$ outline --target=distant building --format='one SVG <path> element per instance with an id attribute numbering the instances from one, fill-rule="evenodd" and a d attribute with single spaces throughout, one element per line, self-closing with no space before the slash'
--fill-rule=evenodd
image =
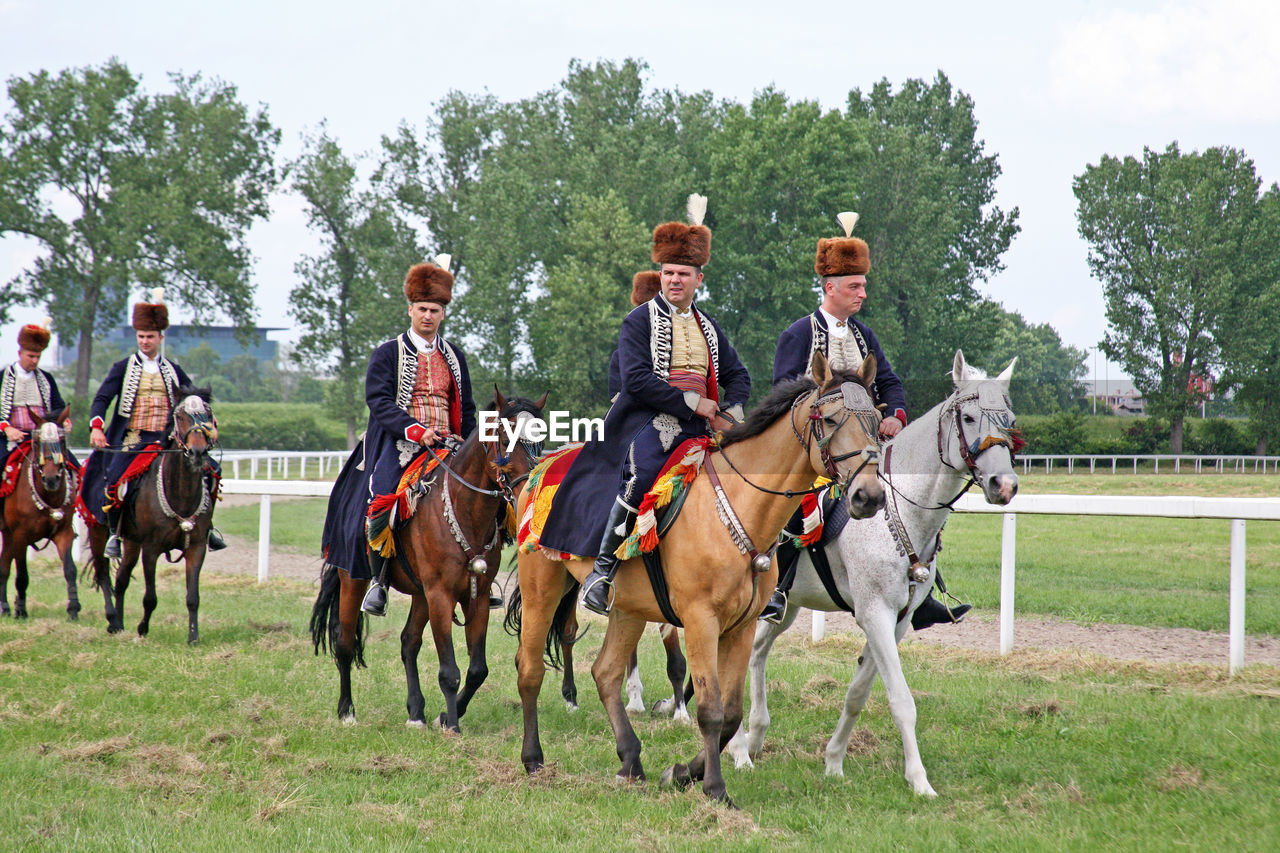
<path id="1" fill-rule="evenodd" d="M 268 332 L 284 331 L 286 327 L 252 327 L 250 345 L 246 348 L 236 336 L 237 326 L 212 326 L 172 325 L 166 330 L 164 339 L 166 354 L 180 361 L 183 354 L 202 344 L 207 344 L 215 351 L 223 362 L 247 353 L 259 360 L 275 363 L 278 353 L 279 342 L 267 339 Z M 131 326 L 123 325 L 103 339 L 126 353 L 135 349 L 135 332 Z M 60 351 L 58 361 L 62 366 L 74 363 L 77 357 L 77 347 L 73 344 Z"/>
<path id="2" fill-rule="evenodd" d="M 1106 405 L 1118 415 L 1145 415 L 1145 401 L 1130 379 L 1106 380 L 1096 380 L 1088 379 L 1083 382 L 1091 401 L 1096 395 L 1097 403 Z"/>

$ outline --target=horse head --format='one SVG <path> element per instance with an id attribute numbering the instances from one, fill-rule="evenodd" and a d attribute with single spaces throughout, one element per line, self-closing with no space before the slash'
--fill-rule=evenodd
<path id="1" fill-rule="evenodd" d="M 535 401 L 518 396 L 507 398 L 495 387 L 494 402 L 501 428 L 497 443 L 497 453 L 493 463 L 499 474 L 498 479 L 505 489 L 513 490 L 523 482 L 542 454 L 543 443 L 527 440 L 522 429 L 522 422 L 541 418 L 549 392 Z M 508 455 L 507 448 L 512 446 L 512 437 L 519 437 Z"/>
<path id="2" fill-rule="evenodd" d="M 47 419 L 38 414 L 32 414 L 36 427 L 32 434 L 32 439 L 34 454 L 32 464 L 39 469 L 42 487 L 46 493 L 51 493 L 61 488 L 65 472 L 65 433 L 63 426 L 71 413 L 68 405 L 53 419 Z"/>
<path id="3" fill-rule="evenodd" d="M 952 373 L 954 392 L 943 405 L 939 423 L 939 450 L 943 463 L 955 468 L 967 468 L 974 481 L 981 487 L 988 502 L 997 505 L 1007 505 L 1018 492 L 1018 477 L 1013 467 L 1015 454 L 1024 446 L 1011 406 L 1008 391 L 1016 357 L 1000 375 L 991 379 L 981 370 L 966 363 L 962 351 L 956 350 Z"/>
<path id="4" fill-rule="evenodd" d="M 881 418 L 870 393 L 877 371 L 875 356 L 866 357 L 857 371 L 843 372 L 832 369 L 821 351 L 816 351 L 810 370 L 817 385 L 809 411 L 806 444 L 814 469 L 842 485 L 851 518 L 871 517 L 885 505 L 886 495 L 878 477 L 879 442 L 878 429 Z"/>
<path id="5" fill-rule="evenodd" d="M 211 388 L 198 388 L 184 385 L 179 387 L 172 418 L 172 428 L 170 436 L 184 452 L 188 459 L 197 459 L 206 455 L 218 437 L 217 425 L 210 408 Z"/>

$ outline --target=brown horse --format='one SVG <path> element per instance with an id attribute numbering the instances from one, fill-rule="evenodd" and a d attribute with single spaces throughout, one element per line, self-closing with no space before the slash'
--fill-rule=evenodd
<path id="1" fill-rule="evenodd" d="M 209 404 L 210 390 L 180 386 L 171 420 L 173 426 L 159 455 L 146 472 L 129 485 L 120 532 L 124 549 L 116 573 L 114 588 L 108 586 L 110 563 L 103 554 L 109 531 L 106 525 L 92 525 L 89 532 L 95 586 L 103 592 L 109 634 L 123 631 L 123 603 L 133 569 L 141 555 L 144 574 L 143 617 L 137 627 L 138 635 L 145 638 L 157 600 L 155 585 L 156 563 L 163 553 L 171 563 L 178 559 L 167 555 L 178 550 L 185 560 L 189 645 L 198 643 L 199 576 L 205 556 L 216 494 L 209 487 L 206 472 L 210 450 L 217 438 L 217 429 Z"/>
<path id="2" fill-rule="evenodd" d="M 32 432 L 30 452 L 23 460 L 16 475 L 16 490 L 3 503 L 3 546 L 0 550 L 0 616 L 11 616 L 7 592 L 7 584 L 11 565 L 16 563 L 14 618 L 27 618 L 26 593 L 28 585 L 27 550 L 38 543 L 52 539 L 62 564 L 68 595 L 67 613 L 71 620 L 76 621 L 81 608 L 77 593 L 76 570 L 72 553 L 74 506 L 77 489 L 77 475 L 66 451 L 63 425 L 71 411 L 67 406 L 56 418 L 49 420 L 35 415 L 36 429 Z"/>
<path id="3" fill-rule="evenodd" d="M 483 440 L 479 429 L 472 433 L 456 452 L 441 462 L 415 512 L 396 534 L 397 555 L 388 572 L 389 585 L 412 598 L 410 608 L 401 636 L 401 656 L 407 680 L 408 726 L 425 726 L 425 699 L 421 688 L 417 662 L 426 625 L 430 622 L 438 658 L 438 682 L 446 702 L 436 723 L 452 731 L 460 731 L 459 721 L 488 673 L 485 648 L 489 615 L 489 593 L 501 560 L 502 536 L 509 505 L 535 462 L 538 450 L 521 439 L 507 458 L 504 451 L 519 420 L 540 417 L 547 395 L 535 402 L 517 396 L 508 400 L 495 390 L 495 404 L 503 427 L 496 439 Z M 352 579 L 346 570 L 326 564 L 310 624 L 316 654 L 328 644 L 340 676 L 339 718 L 349 723 L 356 722 L 351 690 L 351 665 L 364 666 L 365 617 L 360 607 L 370 579 Z M 455 656 L 452 633 L 455 608 L 460 603 L 470 663 L 460 692 L 461 676 Z"/>
<path id="4" fill-rule="evenodd" d="M 870 517 L 884 505 L 885 495 L 877 479 L 875 429 L 880 419 L 866 390 L 875 377 L 874 358 L 866 359 L 858 375 L 833 374 L 820 352 L 812 364 L 816 382 L 805 379 L 780 384 L 742 425 L 724 433 L 720 453 L 707 455 L 704 470 L 690 485 L 683 511 L 659 546 L 672 609 L 684 628 L 703 746 L 692 762 L 667 768 L 662 783 L 685 787 L 700 779 L 707 796 L 727 801 L 719 754 L 742 718 L 744 679 L 757 617 L 776 583 L 776 563 L 766 556 L 816 475 L 830 476 L 843 484 L 853 517 Z M 521 758 L 528 773 L 536 772 L 545 763 L 538 732 L 537 701 L 545 671 L 544 648 L 561 604 L 589 572 L 595 555 L 563 561 L 522 550 L 518 557 L 522 608 L 517 670 L 525 726 Z M 639 742 L 625 711 L 620 689 L 632 654 L 647 622 L 667 622 L 640 559 L 624 561 L 617 575 L 606 635 L 592 672 L 615 734 L 621 779 L 644 779 Z M 714 485 L 712 469 L 719 469 L 720 489 Z M 521 499 L 521 518 L 531 494 Z"/>

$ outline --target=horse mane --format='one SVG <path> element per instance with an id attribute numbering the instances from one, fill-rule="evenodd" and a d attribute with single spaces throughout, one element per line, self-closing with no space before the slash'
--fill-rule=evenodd
<path id="1" fill-rule="evenodd" d="M 212 395 L 211 386 L 206 386 L 202 387 L 184 384 L 179 386 L 176 390 L 176 401 L 178 405 L 189 396 L 196 396 L 203 400 L 206 404 L 212 404 Z"/>
<path id="2" fill-rule="evenodd" d="M 762 402 L 745 417 L 741 424 L 724 431 L 720 447 L 726 447 L 761 434 L 782 416 L 789 411 L 796 398 L 817 388 L 816 382 L 807 376 L 781 382 L 775 386 Z"/>
<path id="3" fill-rule="evenodd" d="M 499 416 L 503 418 L 508 418 L 513 417 L 520 412 L 526 412 L 537 417 L 541 416 L 542 410 L 537 406 L 535 402 L 527 398 L 515 396 L 505 398 L 507 405 L 499 412 Z"/>

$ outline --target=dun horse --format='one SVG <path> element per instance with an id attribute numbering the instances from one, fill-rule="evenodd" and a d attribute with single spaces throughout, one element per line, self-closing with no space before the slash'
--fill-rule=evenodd
<path id="1" fill-rule="evenodd" d="M 743 685 L 754 623 L 775 585 L 776 568 L 767 564 L 772 545 L 817 473 L 844 482 L 852 516 L 873 515 L 884 503 L 884 493 L 875 475 L 877 413 L 866 390 L 875 375 L 874 359 L 868 359 L 857 376 L 832 373 L 821 353 L 815 357 L 814 380 L 802 380 L 778 386 L 741 426 L 726 432 L 719 453 L 706 455 L 703 472 L 690 485 L 683 511 L 659 546 L 671 608 L 685 631 L 703 746 L 692 762 L 667 768 L 662 782 L 684 787 L 701 780 L 705 795 L 728 801 L 720 764 L 720 752 L 741 719 Z M 529 773 L 545 764 L 538 731 L 537 700 L 545 673 L 544 648 L 557 614 L 563 614 L 562 600 L 576 593 L 577 583 L 589 573 L 594 557 L 559 561 L 537 550 L 527 553 L 522 548 L 518 558 L 522 608 L 517 668 L 525 724 L 521 760 Z M 631 654 L 648 622 L 667 622 L 639 558 L 620 566 L 604 642 L 593 668 L 598 693 L 607 710 L 622 763 L 619 778 L 644 779 L 639 742 L 624 707 L 620 692 Z M 521 501 L 521 519 L 531 496 L 527 490 Z M 721 488 L 712 487 L 716 468 Z"/>
<path id="2" fill-rule="evenodd" d="M 77 592 L 76 569 L 72 555 L 74 506 L 78 485 L 78 470 L 66 450 L 63 426 L 70 412 L 69 406 L 51 421 L 35 415 L 36 427 L 31 436 L 29 451 L 13 475 L 14 492 L 3 503 L 3 547 L 0 551 L 0 616 L 11 616 L 7 587 L 11 564 L 16 564 L 14 616 L 21 619 L 27 617 L 26 594 L 28 585 L 27 550 L 39 543 L 52 539 L 62 564 L 68 595 L 67 613 L 71 620 L 77 620 L 81 608 Z"/>
<path id="3" fill-rule="evenodd" d="M 903 739 L 906 778 L 917 795 L 935 796 L 921 760 L 915 733 L 916 709 L 896 648 L 909 626 L 911 615 L 933 587 L 939 534 L 955 502 L 972 484 L 978 484 L 989 504 L 1006 505 L 1019 488 L 1011 456 L 1021 446 L 1007 394 L 1013 365 L 993 381 L 967 364 L 958 350 L 953 363 L 954 394 L 902 430 L 885 448 L 879 471 L 889 490 L 884 519 L 852 520 L 824 551 L 831 570 L 822 580 L 808 552 L 803 552 L 788 606 L 781 624 L 759 623 L 751 656 L 751 706 L 748 730 L 737 733 L 727 748 L 739 768 L 749 767 L 760 752 L 770 721 L 766 693 L 766 658 L 777 636 L 793 623 L 800 606 L 820 611 L 852 611 L 867 637 L 840 718 L 826 749 L 826 770 L 829 775 L 843 775 L 843 762 L 854 723 L 865 704 L 877 673 L 883 677 L 891 713 Z"/>
<path id="4" fill-rule="evenodd" d="M 124 545 L 113 588 L 109 584 L 109 561 L 103 554 L 109 531 L 106 525 L 92 525 L 89 532 L 95 586 L 103 591 L 109 633 L 123 632 L 123 603 L 134 566 L 141 555 L 144 574 L 143 616 L 137 627 L 138 636 L 146 637 L 157 600 L 155 582 L 157 560 L 163 553 L 171 563 L 179 559 L 168 555 L 176 550 L 185 561 L 186 599 L 189 621 L 188 644 L 198 644 L 199 575 L 203 564 L 216 494 L 209 487 L 206 472 L 210 450 L 218 435 L 209 404 L 210 390 L 182 386 L 178 390 L 168 439 L 145 473 L 129 484 L 124 498 L 126 510 L 119 531 Z"/>
<path id="5" fill-rule="evenodd" d="M 390 586 L 412 597 L 409 613 L 401 635 L 401 655 L 408 686 L 407 709 L 409 726 L 425 726 L 425 699 L 421 689 L 417 661 L 427 623 L 431 625 L 438 658 L 438 683 L 446 701 L 437 723 L 456 732 L 471 699 L 488 675 L 485 645 L 489 615 L 489 591 L 502 559 L 500 528 L 505 522 L 509 505 L 536 460 L 537 450 L 520 440 L 508 459 L 503 453 L 519 419 L 540 416 L 547 395 L 535 402 L 516 396 L 508 400 L 496 392 L 495 401 L 503 428 L 495 441 L 482 441 L 478 430 L 472 433 L 455 453 L 440 463 L 416 511 L 396 534 L 396 558 L 388 573 Z M 346 723 L 356 722 L 351 690 L 351 665 L 363 667 L 366 618 L 359 608 L 370 580 L 353 580 L 346 571 L 327 564 L 310 622 L 316 654 L 326 645 L 334 657 L 340 677 L 339 717 Z M 470 660 L 465 682 L 459 692 L 461 676 L 455 657 L 452 634 L 455 606 L 462 603 L 463 624 Z"/>

